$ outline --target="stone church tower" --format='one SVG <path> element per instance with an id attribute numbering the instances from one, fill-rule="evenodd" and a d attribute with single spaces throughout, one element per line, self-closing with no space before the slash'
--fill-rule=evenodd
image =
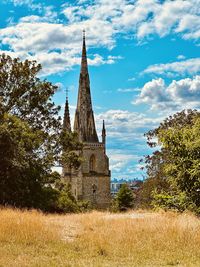
<path id="1" fill-rule="evenodd" d="M 99 142 L 96 130 L 92 105 L 90 86 L 90 82 L 88 70 L 85 37 L 85 32 L 83 35 L 83 42 L 82 53 L 81 68 L 79 82 L 79 86 L 77 106 L 75 114 L 74 127 L 74 132 L 77 132 L 79 139 L 83 144 L 83 151 L 77 151 L 83 159 L 83 162 L 78 170 L 70 169 L 64 165 L 63 170 L 63 176 L 66 182 L 71 183 L 72 192 L 77 200 L 89 200 L 96 208 L 105 208 L 109 206 L 110 198 L 110 179 L 109 160 L 106 154 L 106 131 L 104 122 L 103 120 L 102 135 L 102 142 Z M 66 131 L 71 131 L 70 118 L 68 103 L 68 97 L 66 102 L 63 126 Z"/>

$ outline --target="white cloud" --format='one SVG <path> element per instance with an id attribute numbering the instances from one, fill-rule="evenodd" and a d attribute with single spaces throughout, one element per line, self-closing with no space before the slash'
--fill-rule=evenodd
<path id="1" fill-rule="evenodd" d="M 129 77 L 128 81 L 131 81 L 129 82 L 134 81 L 137 79 L 134 77 L 130 78 Z"/>
<path id="2" fill-rule="evenodd" d="M 163 75 L 171 76 L 182 75 L 194 75 L 200 73 L 200 58 L 193 58 L 185 60 L 169 63 L 163 64 L 156 64 L 148 66 L 143 72 L 145 74 L 154 73 L 152 74 Z M 179 59 L 184 59 L 183 56 L 179 56 L 178 60 Z"/>
<path id="3" fill-rule="evenodd" d="M 188 78 L 177 81 L 173 81 L 169 86 L 168 85 L 167 92 L 170 96 L 172 100 L 174 99 L 178 102 L 184 103 L 185 102 L 192 102 L 197 103 L 198 107 L 200 104 L 200 102 L 198 103 L 200 100 L 200 76 L 197 76 L 192 79 Z"/>
<path id="4" fill-rule="evenodd" d="M 151 17 L 140 24 L 138 28 L 137 35 L 140 39 L 153 34 L 157 34 L 161 37 L 165 36 L 170 33 L 180 33 L 183 39 L 197 39 L 199 30 L 199 12 L 200 2 L 195 0 L 178 0 L 172 1 L 166 0 L 161 4 L 157 4 L 156 8 Z"/>
<path id="5" fill-rule="evenodd" d="M 184 32 L 183 38 L 186 39 L 199 39 L 200 35 L 200 23 L 199 10 L 197 14 L 185 14 L 185 15 L 180 21 L 178 26 L 175 31 L 178 33 Z M 194 10 L 193 8 L 192 10 Z"/>
<path id="6" fill-rule="evenodd" d="M 34 0 L 4 0 L 4 2 L 9 2 L 13 3 L 14 6 L 21 6 L 25 5 L 29 7 L 32 10 L 36 10 L 41 11 L 43 9 L 43 5 L 40 3 L 34 3 Z"/>
<path id="7" fill-rule="evenodd" d="M 80 55 L 82 40 L 81 41 L 83 25 L 64 26 L 63 24 L 55 23 L 41 22 L 39 16 L 31 16 L 29 17 L 24 17 L 18 24 L 0 30 L 0 39 L 2 39 L 2 44 L 10 46 L 9 53 L 13 56 L 19 56 L 22 58 L 35 59 L 43 65 L 43 74 L 47 75 L 60 72 L 71 69 L 75 65 L 80 65 Z M 101 55 L 95 54 L 91 58 L 90 54 L 88 61 L 90 65 L 94 65 L 96 66 L 104 64 L 112 64 L 117 60 L 122 58 L 119 56 L 114 56 L 110 55 L 105 59 Z M 110 41 L 102 36 L 102 35 L 95 40 L 93 35 L 89 35 L 93 37 L 87 39 L 87 44 L 93 46 L 94 42 L 99 42 L 99 39 L 103 38 L 106 40 L 104 45 Z"/>
<path id="8" fill-rule="evenodd" d="M 11 2 L 15 5 L 17 6 L 17 5 L 21 6 L 22 5 L 29 5 L 33 3 L 33 1 L 31 0 L 7 0 L 7 2 Z"/>
<path id="9" fill-rule="evenodd" d="M 62 21 L 58 18 L 60 14 L 55 11 L 53 6 L 38 5 L 34 0 L 6 0 L 12 1 L 14 5 L 26 5 L 32 8 L 38 9 L 38 14 L 22 17 L 16 25 L 12 25 L 0 30 L 0 42 L 4 45 L 9 46 L 9 50 L 17 54 L 23 54 L 30 59 L 29 54 L 44 64 L 44 60 L 48 59 L 48 69 L 46 64 L 44 70 L 45 74 L 49 74 L 69 69 L 77 64 L 81 48 L 81 33 L 84 27 L 87 33 L 87 41 L 88 47 L 105 47 L 111 50 L 115 45 L 117 34 L 122 33 L 131 35 L 139 39 L 143 39 L 151 35 L 156 34 L 162 37 L 170 33 L 180 34 L 184 39 L 198 39 L 200 31 L 199 14 L 200 6 L 200 2 L 195 0 L 177 0 L 173 1 L 143 0 L 130 1 L 126 0 L 94 0 L 89 4 L 85 1 L 80 1 L 75 4 L 64 4 L 60 12 L 66 17 Z M 121 57 L 110 56 L 104 60 L 100 54 L 89 60 L 92 65 L 111 64 Z M 188 63 L 188 67 L 194 74 L 200 63 L 194 60 Z M 172 68 L 177 68 L 187 72 L 184 67 L 175 62 Z M 160 68 L 165 66 L 154 66 L 158 71 L 163 72 Z M 154 71 L 153 66 L 145 71 L 150 72 Z"/>
<path id="10" fill-rule="evenodd" d="M 141 92 L 135 101 L 131 102 L 134 104 L 140 104 L 144 103 L 149 105 L 152 109 L 156 109 L 169 114 L 170 112 L 174 111 L 174 112 L 182 109 L 193 108 L 200 108 L 200 76 L 196 76 L 192 78 L 188 78 L 176 81 L 174 80 L 168 85 L 166 85 L 164 80 L 160 78 L 156 80 L 155 79 L 147 83 L 141 88 Z"/>
<path id="11" fill-rule="evenodd" d="M 141 90 L 141 92 L 138 98 L 135 102 L 135 104 L 148 103 L 158 103 L 165 102 L 169 101 L 167 96 L 165 92 L 165 83 L 163 79 L 159 78 L 160 79 L 154 79 L 151 81 L 146 83 Z"/>
<path id="12" fill-rule="evenodd" d="M 126 179 L 130 179 L 143 178 L 144 174 L 145 174 L 143 170 L 140 168 L 145 166 L 141 164 L 140 165 L 139 161 L 142 157 L 143 156 L 138 156 L 138 152 L 129 151 L 125 149 L 108 149 L 107 152 L 110 162 L 110 166 L 112 177 L 113 178 L 117 178 L 122 179 L 122 178 Z"/>
<path id="13" fill-rule="evenodd" d="M 143 135 L 146 130 L 146 129 L 150 129 L 152 127 L 157 126 L 160 121 L 160 118 L 149 117 L 142 113 L 132 112 L 131 112 L 127 110 L 109 110 L 105 112 L 98 114 L 95 116 L 97 124 L 97 128 L 99 133 L 101 132 L 102 125 L 102 121 L 104 120 L 106 124 L 106 126 L 108 133 L 109 138 L 114 138 L 118 140 L 124 141 L 137 140 L 142 140 L 144 139 Z"/>
<path id="14" fill-rule="evenodd" d="M 137 1 L 115 0 L 111 1 L 105 0 L 96 0 L 89 5 L 84 2 L 80 2 L 76 5 L 65 5 L 63 12 L 70 23 L 79 23 L 84 20 L 87 21 L 92 20 L 96 22 L 99 21 L 103 21 L 107 24 L 113 25 L 110 30 L 110 36 L 118 32 L 131 32 L 135 34 L 139 40 L 153 34 L 156 34 L 162 37 L 170 33 L 180 33 L 184 39 L 197 39 L 200 29 L 199 16 L 200 2 L 195 0 L 176 0 L 172 1 L 168 0 L 164 1 L 150 0 L 135 0 Z"/>
<path id="15" fill-rule="evenodd" d="M 183 55 L 178 55 L 177 58 L 179 60 L 184 60 L 186 57 Z"/>
<path id="16" fill-rule="evenodd" d="M 123 93 L 136 92 L 140 91 L 140 88 L 118 88 L 117 91 Z"/>
<path id="17" fill-rule="evenodd" d="M 136 161 L 134 160 L 138 161 L 140 159 L 137 156 L 124 154 L 124 152 L 123 150 L 121 151 L 113 149 L 109 149 L 111 150 L 107 150 L 107 153 L 110 159 L 110 169 L 116 172 L 121 172 L 121 170 L 125 167 L 131 162 Z"/>

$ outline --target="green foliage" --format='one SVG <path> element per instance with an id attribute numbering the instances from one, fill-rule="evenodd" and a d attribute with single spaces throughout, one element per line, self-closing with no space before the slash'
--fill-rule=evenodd
<path id="1" fill-rule="evenodd" d="M 27 122 L 24 122 L 15 116 L 4 114 L 0 122 L 0 193 L 0 204 L 7 204 L 19 206 L 30 206 L 35 205 L 36 200 L 41 191 L 41 185 L 43 182 L 43 178 L 46 178 L 48 172 L 43 166 L 43 160 L 38 155 L 38 151 L 42 142 L 42 133 L 38 130 L 33 131 L 29 126 Z"/>
<path id="2" fill-rule="evenodd" d="M 169 185 L 167 189 L 163 187 L 163 191 L 156 190 L 153 195 L 153 200 L 152 204 L 156 207 L 158 206 L 170 208 L 174 208 L 180 210 L 188 209 L 198 211 L 200 204 L 199 191 L 200 193 L 200 112 L 188 110 L 178 113 L 164 121 L 158 128 L 153 131 L 150 131 L 147 135 L 149 144 L 154 147 L 156 143 L 150 141 L 156 137 L 157 139 L 157 145 L 161 146 L 160 151 L 153 152 L 153 155 L 146 157 L 148 179 L 161 179 Z"/>
<path id="3" fill-rule="evenodd" d="M 79 142 L 77 133 L 71 133 L 64 131 L 62 131 L 60 135 L 60 141 L 62 149 L 62 153 L 60 161 L 61 165 L 63 163 L 71 168 L 71 167 L 78 168 L 80 165 L 82 161 L 82 160 L 79 155 L 76 151 L 81 151 L 82 149 L 82 143 Z"/>
<path id="4" fill-rule="evenodd" d="M 120 211 L 124 211 L 128 209 L 128 208 L 132 208 L 134 203 L 134 198 L 132 190 L 129 188 L 127 184 L 123 184 L 118 193 L 112 205 L 112 210 L 115 211 L 119 210 Z"/>
<path id="5" fill-rule="evenodd" d="M 139 203 L 139 207 L 147 209 L 152 208 L 152 202 L 154 198 L 154 196 L 153 194 L 156 189 L 157 194 L 165 189 L 166 191 L 169 187 L 169 183 L 166 180 L 159 177 L 149 177 L 149 178 L 145 180 L 138 194 Z"/>
<path id="6" fill-rule="evenodd" d="M 57 205 L 58 211 L 66 213 L 71 213 L 78 212 L 79 210 L 76 202 L 72 200 L 66 192 L 61 192 L 57 201 Z"/>
<path id="7" fill-rule="evenodd" d="M 79 201 L 77 202 L 79 210 L 79 212 L 83 212 L 84 213 L 92 210 L 92 205 L 90 201 L 84 200 L 86 201 Z"/>
<path id="8" fill-rule="evenodd" d="M 78 141 L 78 138 L 73 134 L 63 132 L 62 127 L 61 119 L 58 115 L 60 108 L 53 103 L 52 98 L 58 88 L 47 81 L 39 79 L 37 75 L 41 68 L 35 61 L 28 61 L 22 62 L 18 59 L 13 59 L 9 56 L 3 55 L 0 55 L 0 204 L 21 207 L 29 207 L 40 208 L 46 210 L 54 210 L 56 201 L 58 197 L 64 202 L 64 195 L 61 199 L 60 193 L 54 189 L 53 185 L 55 181 L 60 179 L 59 175 L 52 172 L 51 168 L 56 165 L 65 164 L 78 168 L 81 162 L 79 156 L 73 151 L 81 149 L 81 145 Z M 62 153 L 64 147 L 66 153 Z"/>
<path id="9" fill-rule="evenodd" d="M 56 202 L 55 211 L 57 212 L 72 213 L 83 212 L 87 211 L 91 209 L 91 206 L 89 202 L 87 201 L 77 201 L 71 192 L 71 188 L 70 184 L 66 184 L 64 181 L 58 180 L 57 181 L 55 184 L 58 193 Z"/>
<path id="10" fill-rule="evenodd" d="M 183 211 L 186 209 L 187 209 L 189 203 L 185 193 L 180 191 L 178 195 L 176 192 L 165 192 L 163 191 L 159 193 L 155 190 L 153 193 L 153 199 L 152 204 L 154 207 L 155 208 L 161 208 L 165 210 L 166 209 L 171 209 L 179 211 Z"/>

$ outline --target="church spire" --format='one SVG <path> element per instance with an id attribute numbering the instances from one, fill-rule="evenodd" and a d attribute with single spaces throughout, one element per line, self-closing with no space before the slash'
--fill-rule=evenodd
<path id="1" fill-rule="evenodd" d="M 102 135 L 102 143 L 105 144 L 106 142 L 106 134 L 105 123 L 103 119 Z"/>
<path id="2" fill-rule="evenodd" d="M 85 30 L 83 30 L 83 39 L 82 52 L 81 67 L 81 71 L 82 75 L 87 75 L 88 73 L 87 58 L 86 46 L 85 37 Z"/>
<path id="3" fill-rule="evenodd" d="M 69 132 L 71 132 L 71 128 L 70 117 L 69 110 L 68 95 L 68 91 L 66 90 L 67 93 L 66 98 L 65 109 L 64 116 L 63 125 L 63 129 Z"/>
<path id="4" fill-rule="evenodd" d="M 81 68 L 79 82 L 78 100 L 77 105 L 75 116 L 74 127 L 74 131 L 78 133 L 79 139 L 80 141 L 85 142 L 98 142 L 98 137 L 96 131 L 94 119 L 94 114 L 93 114 L 91 97 L 90 88 L 90 83 L 88 70 L 87 59 L 86 45 L 85 38 L 85 31 L 83 31 L 83 44 L 82 49 Z"/>

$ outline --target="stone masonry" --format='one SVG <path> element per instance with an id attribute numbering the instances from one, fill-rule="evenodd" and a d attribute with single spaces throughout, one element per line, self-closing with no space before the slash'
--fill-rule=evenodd
<path id="1" fill-rule="evenodd" d="M 77 106 L 75 115 L 74 126 L 74 132 L 77 132 L 79 139 L 83 144 L 83 151 L 77 151 L 83 159 L 83 162 L 78 170 L 70 169 L 66 166 L 63 167 L 63 177 L 65 181 L 71 184 L 72 193 L 77 200 L 88 200 L 97 208 L 108 208 L 110 201 L 110 179 L 109 160 L 106 154 L 106 131 L 104 122 L 103 120 L 102 137 L 102 142 L 99 142 L 96 130 L 92 105 L 89 75 L 87 61 L 85 37 L 85 32 L 83 35 L 83 42 L 81 66 Z M 68 103 L 68 97 L 66 102 L 63 126 L 66 131 L 71 131 L 70 118 Z"/>

